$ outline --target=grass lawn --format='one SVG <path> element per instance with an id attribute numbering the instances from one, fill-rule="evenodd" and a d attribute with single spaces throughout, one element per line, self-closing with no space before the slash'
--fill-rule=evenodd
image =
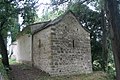
<path id="1" fill-rule="evenodd" d="M 16 60 L 17 59 L 11 58 L 9 60 L 9 64 L 16 64 L 17 63 Z"/>
<path id="2" fill-rule="evenodd" d="M 9 80 L 8 77 L 7 73 L 2 63 L 1 58 L 0 61 L 0 74 L 2 77 L 3 78 L 5 79 L 3 80 Z M 0 78 L 1 78 L 1 77 L 0 76 Z"/>
<path id="3" fill-rule="evenodd" d="M 57 77 L 59 76 L 54 77 L 46 76 L 40 76 L 39 80 L 111 80 L 113 79 L 109 79 L 108 75 L 106 73 L 99 71 L 100 72 L 96 72 L 89 74 L 76 75 L 72 76 L 61 76 Z"/>
<path id="4" fill-rule="evenodd" d="M 111 76 L 107 76 L 109 75 L 101 71 L 96 71 L 98 72 L 94 72 L 90 74 L 83 74 L 79 75 L 65 76 L 58 76 L 52 77 L 46 74 L 47 75 L 42 74 L 34 80 L 113 80 L 113 79 L 109 77 Z M 24 64 L 20 64 L 20 66 L 18 67 L 22 68 L 22 70 L 29 70 L 29 68 L 30 67 Z M 9 60 L 10 64 L 14 64 L 16 65 L 19 63 L 16 63 L 15 59 L 11 59 Z M 30 68 L 30 70 L 31 70 L 31 69 Z M 28 68 L 28 69 L 27 69 L 27 68 Z"/>

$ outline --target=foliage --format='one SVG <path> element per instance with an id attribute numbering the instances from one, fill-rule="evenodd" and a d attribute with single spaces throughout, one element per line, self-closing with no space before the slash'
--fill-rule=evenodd
<path id="1" fill-rule="evenodd" d="M 16 59 L 12 58 L 10 58 L 9 61 L 10 64 L 17 64 Z"/>
<path id="2" fill-rule="evenodd" d="M 79 18 L 80 21 L 83 25 L 85 27 L 89 30 L 91 34 L 90 39 L 91 37 L 91 46 L 92 52 L 91 50 L 92 54 L 93 68 L 95 70 L 102 70 L 102 66 L 100 65 L 102 65 L 101 60 L 102 62 L 101 58 L 102 60 L 102 46 L 101 42 L 102 36 L 101 32 L 102 34 L 101 22 L 100 13 L 90 10 L 89 7 L 85 6 L 87 5 L 81 4 L 81 5 L 78 3 L 74 3 L 76 4 L 71 5 L 69 9 L 73 11 Z"/>
<path id="3" fill-rule="evenodd" d="M 120 22 L 119 24 L 120 20 L 120 18 L 119 9 L 120 11 L 119 7 L 120 5 L 119 0 L 105 0 L 106 2 L 105 1 L 106 5 L 105 3 L 106 11 L 105 9 L 106 13 L 108 22 L 110 27 L 109 26 L 110 30 L 111 36 L 110 40 L 111 38 L 112 49 L 114 56 L 115 63 L 116 73 L 116 80 L 119 80 L 120 79 L 120 75 L 119 77 L 120 73 L 120 63 L 119 65 L 120 61 L 120 53 L 119 55 L 120 51 L 119 49 L 120 45 L 120 41 L 119 43 L 120 37 Z"/>
<path id="4" fill-rule="evenodd" d="M 59 11 L 55 11 L 45 12 L 48 14 L 43 14 L 41 18 L 39 18 L 39 21 L 45 21 L 52 20 L 64 13 L 64 11 L 62 10 L 57 10 Z"/>
<path id="5" fill-rule="evenodd" d="M 105 38 L 107 39 L 108 55 L 107 57 L 106 54 L 103 54 L 102 46 L 103 42 L 102 41 L 103 34 L 102 23 L 102 16 L 100 12 L 102 8 L 103 10 L 104 8 L 104 1 L 100 0 L 51 0 L 52 5 L 55 6 L 53 10 L 51 11 L 46 10 L 45 14 L 40 19 L 40 21 L 45 21 L 51 19 L 53 19 L 57 17 L 65 12 L 65 10 L 61 10 L 57 7 L 64 3 L 68 3 L 68 10 L 72 10 L 75 14 L 76 15 L 78 16 L 80 23 L 82 23 L 84 27 L 88 29 L 91 33 L 90 38 L 91 38 L 91 42 L 92 56 L 93 70 L 97 71 L 98 70 L 107 70 L 105 71 L 111 74 L 111 75 L 115 75 L 115 73 L 114 62 L 112 52 L 113 54 L 111 47 L 111 41 L 109 37 Z M 36 1 L 34 0 L 19 0 L 21 1 L 13 0 L 1 0 L 0 3 L 0 33 L 1 33 L 5 36 L 3 37 L 7 37 L 7 32 L 11 32 L 11 34 L 13 41 L 16 39 L 16 35 L 20 30 L 20 26 L 25 26 L 29 24 L 34 23 L 35 20 L 37 16 L 36 13 L 36 5 L 35 7 Z M 18 21 L 18 15 L 20 15 L 23 19 L 23 20 L 22 24 L 19 24 Z M 96 11 L 91 10 L 86 4 L 91 4 L 91 5 L 95 7 Z M 102 66 L 105 62 L 107 62 L 107 66 L 105 67 Z M 103 59 L 103 56 L 106 56 L 106 61 Z M 109 29 L 109 27 L 106 28 Z M 85 4 L 83 4 L 84 2 Z M 105 16 L 104 14 L 103 16 Z M 75 3 L 76 2 L 78 3 Z M 56 7 L 58 8 L 55 8 Z"/>
<path id="6" fill-rule="evenodd" d="M 6 1 L 2 0 L 0 3 L 1 3 L 0 6 L 0 11 L 1 9 L 0 14 L 0 21 L 1 25 L 2 23 L 6 23 L 2 26 L 0 26 L 0 32 L 1 30 L 3 35 L 4 33 L 4 36 L 8 36 L 7 35 L 8 30 L 10 33 L 11 31 L 12 39 L 15 40 L 16 35 L 20 30 L 20 26 L 21 26 L 18 21 L 19 17 L 18 17 L 20 14 L 23 19 L 22 25 L 27 25 L 33 23 L 35 21 L 35 17 L 37 17 L 36 12 L 36 5 L 34 4 L 38 3 L 34 0 L 28 0 L 20 1 L 14 0 L 10 2 L 11 1 L 4 0 Z"/>
<path id="7" fill-rule="evenodd" d="M 6 1 L 6 0 L 5 1 L 3 0 L 1 2 L 0 0 L 1 5 L 0 3 L 0 21 L 1 25 L 0 28 L 0 33 L 2 30 L 2 34 L 3 32 L 5 36 L 7 36 L 7 32 L 9 28 L 10 30 L 11 25 L 14 21 L 14 19 L 12 19 L 16 17 L 16 13 L 15 15 L 11 15 L 13 14 L 14 11 L 15 13 L 15 8 L 13 6 L 16 4 L 11 4 L 11 3 Z M 10 16 L 11 16 L 11 17 L 10 18 Z M 3 24 L 3 25 L 2 26 L 2 24 Z"/>
<path id="8" fill-rule="evenodd" d="M 6 71 L 1 61 L 0 62 L 0 76 L 1 74 L 0 78 L 2 75 L 4 79 L 7 80 L 8 80 L 8 76 Z"/>
<path id="9" fill-rule="evenodd" d="M 0 41 L 1 39 L 0 44 L 0 52 L 2 56 L 2 61 L 4 65 L 5 66 L 9 68 L 8 56 L 6 46 L 6 44 L 4 40 L 6 39 L 8 32 L 11 32 L 11 34 L 13 41 L 15 40 L 16 36 L 16 35 L 20 30 L 20 26 L 18 21 L 19 17 L 18 17 L 20 14 L 23 19 L 22 25 L 26 26 L 27 25 L 34 22 L 35 18 L 33 17 L 37 16 L 34 14 L 36 14 L 35 9 L 36 0 L 1 0 L 0 3 Z"/>
<path id="10" fill-rule="evenodd" d="M 30 24 L 34 22 L 37 16 L 36 11 L 37 6 L 36 5 L 37 1 L 33 0 L 25 0 L 25 2 L 23 4 L 23 8 L 21 12 L 20 13 L 22 18 L 23 16 L 23 23 L 22 24 L 26 25 Z"/>
<path id="11" fill-rule="evenodd" d="M 101 13 L 97 11 L 93 11 L 89 9 L 89 7 L 84 4 L 77 3 L 70 5 L 69 9 L 73 11 L 78 17 L 79 15 L 79 19 L 80 21 L 83 25 L 85 27 L 91 32 L 90 39 L 91 37 L 91 48 L 92 56 L 93 70 L 97 71 L 100 70 L 106 70 L 106 73 L 107 71 L 110 75 L 112 71 L 113 76 L 114 74 L 115 76 L 115 70 L 114 61 L 113 57 L 111 43 L 110 38 L 109 36 L 111 35 L 107 35 L 106 41 L 107 41 L 106 46 L 108 50 L 108 52 L 103 54 L 103 40 L 102 40 L 104 35 L 103 34 L 103 29 L 102 18 L 103 14 L 102 16 Z M 106 57 L 108 59 L 103 60 L 105 59 L 102 57 Z M 107 61 L 107 64 L 106 65 L 103 63 L 106 63 Z M 110 27 L 107 27 L 107 30 L 109 30 L 108 28 Z M 103 67 L 104 64 L 106 67 Z M 100 10 L 100 7 L 99 8 Z M 106 55 L 107 54 L 109 55 Z"/>
<path id="12" fill-rule="evenodd" d="M 103 28 L 102 17 L 103 15 L 101 13 L 101 9 L 104 9 L 104 1 L 100 0 L 86 0 L 88 1 L 83 0 L 79 1 L 80 0 L 59 0 L 61 1 L 55 0 L 51 0 L 53 5 L 56 4 L 57 4 L 56 8 L 57 7 L 61 4 L 65 2 L 69 2 L 68 7 L 67 11 L 68 10 L 72 10 L 75 14 L 76 15 L 78 16 L 80 23 L 82 23 L 84 27 L 88 29 L 90 31 L 91 35 L 90 34 L 91 42 L 91 48 L 92 56 L 93 70 L 97 71 L 100 70 L 107 70 L 105 71 L 111 74 L 112 71 L 113 75 L 115 75 L 115 69 L 113 57 L 112 50 L 110 47 L 111 45 L 109 37 L 105 38 L 107 39 L 107 44 L 106 42 L 107 46 L 106 46 L 108 50 L 108 52 L 107 53 L 103 53 Z M 50 12 L 46 12 L 46 15 L 43 16 L 41 20 L 43 19 L 46 20 L 50 19 L 52 15 L 49 13 L 52 13 L 54 17 L 55 15 L 56 17 L 56 13 L 52 11 Z M 87 4 L 91 4 L 90 5 L 95 7 L 96 10 L 94 11 L 90 9 L 87 5 Z M 108 58 L 106 59 L 102 58 L 104 57 Z M 107 30 L 109 30 L 108 28 L 110 27 L 107 27 Z M 84 2 L 85 4 L 82 3 Z M 108 63 L 106 64 L 103 63 Z M 57 10 L 59 10 L 58 8 Z M 53 20 L 53 17 L 52 18 Z"/>

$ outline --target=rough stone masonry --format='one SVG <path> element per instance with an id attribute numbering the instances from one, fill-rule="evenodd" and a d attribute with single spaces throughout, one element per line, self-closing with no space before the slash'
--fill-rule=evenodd
<path id="1" fill-rule="evenodd" d="M 49 23 L 47 22 L 44 26 L 40 26 L 40 29 L 33 34 L 33 56 L 34 66 L 38 67 L 40 69 L 48 73 L 53 76 L 60 75 L 69 75 L 86 73 L 90 73 L 92 72 L 91 55 L 90 37 L 90 33 L 85 30 L 78 21 L 72 12 L 69 11 L 64 15 L 54 20 L 49 22 Z"/>

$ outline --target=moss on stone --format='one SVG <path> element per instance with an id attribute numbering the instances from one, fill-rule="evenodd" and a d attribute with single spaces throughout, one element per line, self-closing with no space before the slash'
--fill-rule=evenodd
<path id="1" fill-rule="evenodd" d="M 26 27 L 21 31 L 18 33 L 17 38 L 18 38 L 26 34 L 31 34 L 31 28 L 28 26 Z"/>

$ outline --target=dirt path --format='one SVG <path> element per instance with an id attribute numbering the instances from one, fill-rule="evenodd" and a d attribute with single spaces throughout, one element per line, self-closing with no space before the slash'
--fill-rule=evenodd
<path id="1" fill-rule="evenodd" d="M 12 70 L 10 72 L 10 76 L 11 80 L 38 80 L 39 77 L 45 75 L 49 75 L 47 74 L 44 72 L 43 72 L 40 70 L 26 65 L 20 64 L 14 64 L 16 65 L 11 65 Z"/>

